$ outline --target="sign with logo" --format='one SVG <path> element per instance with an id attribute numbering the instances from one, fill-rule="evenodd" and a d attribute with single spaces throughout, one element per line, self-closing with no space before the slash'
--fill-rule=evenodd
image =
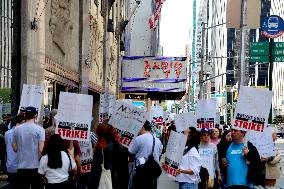
<path id="1" fill-rule="evenodd" d="M 181 92 L 186 90 L 186 77 L 187 79 L 186 68 L 187 66 L 186 57 L 159 57 L 137 56 L 124 56 L 122 63 L 122 91 L 125 92 Z"/>
<path id="2" fill-rule="evenodd" d="M 265 127 L 268 123 L 268 118 L 271 104 L 272 100 L 272 91 L 268 91 L 267 89 L 258 89 L 249 87 L 241 86 L 240 89 L 240 93 L 236 107 L 235 111 L 233 127 L 235 129 L 247 131 L 251 131 L 262 132 L 264 131 Z"/>
<path id="3" fill-rule="evenodd" d="M 197 101 L 196 115 L 197 123 L 197 130 L 201 130 L 202 128 L 206 128 L 211 129 L 215 128 L 216 118 L 216 112 L 217 114 L 216 107 L 216 99 L 208 99 L 204 100 L 201 100 Z"/>
<path id="4" fill-rule="evenodd" d="M 272 15 L 272 16 L 267 17 L 261 20 L 261 33 L 264 37 L 269 38 L 276 38 L 281 36 L 284 32 L 284 23 L 282 18 L 276 15 Z"/>
<path id="5" fill-rule="evenodd" d="M 57 118 L 56 129 L 55 131 L 64 139 L 71 140 L 85 141 L 89 141 L 90 135 L 90 131 L 92 118 L 92 114 L 93 102 L 93 96 L 89 95 L 64 92 L 60 92 Z"/>
<path id="6" fill-rule="evenodd" d="M 226 98 L 227 94 L 225 93 L 217 93 L 209 95 L 212 97 L 210 98 Z"/>
<path id="7" fill-rule="evenodd" d="M 175 177 L 177 174 L 177 170 L 179 167 L 183 154 L 185 146 L 187 139 L 187 137 L 183 134 L 177 132 L 171 131 L 167 146 L 165 157 L 165 162 L 163 163 L 163 167 L 166 171 L 169 177 L 171 175 Z"/>
<path id="8" fill-rule="evenodd" d="M 114 110 L 114 112 L 109 121 L 109 125 L 110 123 L 116 130 L 119 135 L 119 137 L 120 143 L 126 147 L 128 147 L 135 136 L 137 136 L 139 132 L 144 124 L 147 118 L 147 114 L 143 109 L 121 102 L 117 101 Z"/>

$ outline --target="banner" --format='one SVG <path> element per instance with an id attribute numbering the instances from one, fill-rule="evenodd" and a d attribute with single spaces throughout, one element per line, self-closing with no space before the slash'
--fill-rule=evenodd
<path id="1" fill-rule="evenodd" d="M 169 139 L 167 146 L 165 157 L 165 161 L 163 164 L 163 168 L 165 169 L 169 176 L 176 176 L 176 172 L 180 164 L 183 154 L 185 146 L 187 139 L 187 137 L 183 134 L 172 131 L 171 131 Z"/>
<path id="2" fill-rule="evenodd" d="M 92 146 L 91 141 L 81 141 L 79 142 L 81 153 L 81 168 L 84 173 L 92 172 L 91 171 L 91 167 L 93 159 L 93 150 Z"/>
<path id="3" fill-rule="evenodd" d="M 197 121 L 195 115 L 191 112 L 186 112 L 188 113 L 179 114 L 175 115 L 175 120 L 176 130 L 179 132 L 181 132 L 185 130 L 190 127 L 195 127 L 196 129 L 196 123 Z"/>
<path id="4" fill-rule="evenodd" d="M 259 89 L 242 86 L 240 88 L 240 92 L 238 100 L 235 111 L 233 128 L 236 129 L 246 131 L 252 131 L 263 132 L 265 128 L 265 127 L 268 123 L 268 118 L 272 100 L 272 92 L 265 89 Z"/>
<path id="5" fill-rule="evenodd" d="M 35 107 L 38 111 L 38 116 L 36 121 L 38 122 L 40 118 L 41 109 L 43 94 L 43 90 L 42 86 L 30 85 L 24 84 L 23 86 L 21 98 L 20 104 L 18 112 L 19 112 L 21 108 L 25 108 L 31 106 Z"/>
<path id="6" fill-rule="evenodd" d="M 263 132 L 248 131 L 246 134 L 247 139 L 256 147 L 261 157 L 269 157 L 274 156 L 276 155 L 275 146 L 272 137 L 272 129 L 268 127 L 266 127 Z"/>
<path id="7" fill-rule="evenodd" d="M 99 123 L 102 123 L 107 120 L 109 116 L 108 111 L 109 106 L 108 101 L 108 96 L 109 96 L 106 92 L 105 94 L 101 94 L 100 97 L 99 115 Z"/>
<path id="8" fill-rule="evenodd" d="M 197 123 L 197 130 L 201 130 L 202 128 L 206 128 L 211 129 L 215 128 L 216 116 L 217 111 L 216 110 L 216 100 L 214 99 L 208 99 L 204 100 L 201 100 L 197 101 L 196 115 Z"/>
<path id="9" fill-rule="evenodd" d="M 199 150 L 198 150 L 200 155 L 201 161 L 201 163 L 202 167 L 203 167 L 207 169 L 210 176 L 214 178 L 214 163 L 213 165 L 214 157 L 214 153 L 213 148 L 209 149 L 207 148 L 205 149 L 199 148 Z"/>
<path id="10" fill-rule="evenodd" d="M 117 132 L 118 132 L 121 144 L 125 146 L 127 148 L 135 136 L 137 136 L 145 122 L 147 117 L 147 113 L 142 109 L 119 101 L 117 101 L 114 111 L 114 112 L 109 121 L 109 124 L 116 128 Z"/>
<path id="11" fill-rule="evenodd" d="M 92 114 L 93 96 L 89 95 L 72 93 L 64 92 L 60 92 L 59 98 L 58 113 L 56 117 L 57 119 L 56 127 L 56 131 L 63 139 L 83 141 L 89 141 L 91 124 L 92 118 Z"/>

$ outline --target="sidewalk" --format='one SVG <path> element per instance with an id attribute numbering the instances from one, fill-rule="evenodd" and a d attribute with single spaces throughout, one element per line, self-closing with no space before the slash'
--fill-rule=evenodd
<path id="1" fill-rule="evenodd" d="M 157 189 L 178 189 L 178 183 L 174 181 L 174 179 L 169 177 L 163 172 L 160 177 L 158 181 L 158 185 Z"/>

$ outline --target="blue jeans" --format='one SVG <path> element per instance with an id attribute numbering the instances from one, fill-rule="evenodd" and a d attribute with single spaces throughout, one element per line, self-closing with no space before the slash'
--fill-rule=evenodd
<path id="1" fill-rule="evenodd" d="M 185 182 L 179 182 L 179 189 L 198 189 L 198 184 L 189 183 Z"/>

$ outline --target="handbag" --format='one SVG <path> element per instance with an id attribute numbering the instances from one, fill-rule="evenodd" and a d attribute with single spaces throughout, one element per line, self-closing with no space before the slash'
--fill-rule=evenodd
<path id="1" fill-rule="evenodd" d="M 148 178 L 153 179 L 158 179 L 162 172 L 162 170 L 160 166 L 156 161 L 154 158 L 153 154 L 155 145 L 155 139 L 153 135 L 152 134 L 153 140 L 153 142 L 152 151 L 145 163 L 136 167 L 136 172 L 137 172 L 142 175 L 143 175 Z"/>
<path id="2" fill-rule="evenodd" d="M 105 169 L 104 164 L 104 153 L 102 148 L 102 154 L 103 160 L 101 165 L 102 169 L 101 175 L 99 183 L 99 185 L 98 189 L 113 189 L 112 184 L 111 170 L 110 169 L 108 170 Z"/>
<path id="3" fill-rule="evenodd" d="M 76 187 L 76 183 L 74 179 L 74 176 L 72 172 L 72 164 L 71 160 L 70 155 L 66 152 L 69 159 L 69 167 L 68 172 L 69 174 L 67 183 L 68 187 L 68 189 L 75 189 Z"/>

